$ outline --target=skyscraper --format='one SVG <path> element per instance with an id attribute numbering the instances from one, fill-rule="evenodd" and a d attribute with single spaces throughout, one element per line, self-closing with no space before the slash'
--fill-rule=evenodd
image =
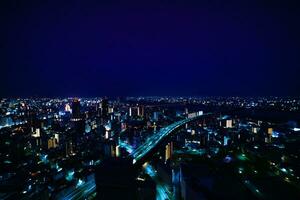
<path id="1" fill-rule="evenodd" d="M 72 120 L 71 118 L 73 128 L 71 133 L 71 137 L 72 151 L 76 150 L 79 143 L 80 143 L 80 139 L 82 136 L 85 130 L 85 124 L 81 114 L 81 107 L 80 100 L 76 98 L 75 98 L 72 103 Z"/>
<path id="2" fill-rule="evenodd" d="M 102 200 L 108 199 L 112 200 L 117 199 L 128 199 L 133 200 L 137 199 L 137 193 L 136 174 L 136 169 L 132 165 L 132 159 L 114 158 L 107 158 L 109 159 L 104 159 L 102 163 L 96 168 L 95 177 L 97 195 L 96 199 L 100 199 Z"/>
<path id="3" fill-rule="evenodd" d="M 138 111 L 137 109 L 138 114 L 138 116 L 143 117 L 144 117 L 144 107 L 145 106 L 142 105 L 138 106 Z"/>
<path id="4" fill-rule="evenodd" d="M 173 142 L 171 142 L 166 145 L 165 154 L 165 161 L 169 160 L 172 156 L 173 152 Z"/>
<path id="5" fill-rule="evenodd" d="M 80 120 L 81 116 L 81 107 L 79 99 L 75 98 L 72 103 L 72 117 L 74 121 L 76 121 Z"/>
<path id="6" fill-rule="evenodd" d="M 108 101 L 105 97 L 104 100 L 103 98 L 100 104 L 101 114 L 102 119 L 103 118 L 107 118 L 108 112 Z"/>

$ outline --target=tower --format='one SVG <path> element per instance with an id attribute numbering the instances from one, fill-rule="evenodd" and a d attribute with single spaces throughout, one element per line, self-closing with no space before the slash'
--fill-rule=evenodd
<path id="1" fill-rule="evenodd" d="M 79 99 L 75 98 L 72 103 L 72 118 L 75 122 L 76 121 L 80 120 L 81 116 L 81 107 Z"/>
<path id="2" fill-rule="evenodd" d="M 105 97 L 104 100 L 103 98 L 100 104 L 101 113 L 101 117 L 106 119 L 108 115 L 108 101 Z"/>

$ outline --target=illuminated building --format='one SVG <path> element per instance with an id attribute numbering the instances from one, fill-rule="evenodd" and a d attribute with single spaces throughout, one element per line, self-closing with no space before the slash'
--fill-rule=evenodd
<path id="1" fill-rule="evenodd" d="M 36 128 L 35 132 L 32 133 L 32 137 L 36 137 L 34 138 L 40 137 L 40 129 L 38 128 Z"/>
<path id="2" fill-rule="evenodd" d="M 40 129 L 38 128 L 37 127 L 35 131 L 33 131 L 33 127 L 31 131 L 32 131 L 31 137 L 32 136 L 34 139 L 34 144 L 37 146 L 41 146 L 42 144 L 42 140 L 40 132 Z"/>
<path id="3" fill-rule="evenodd" d="M 137 116 L 139 111 L 139 108 L 137 107 L 129 107 L 129 115 L 130 117 Z"/>
<path id="4" fill-rule="evenodd" d="M 79 143 L 80 143 L 80 139 L 84 133 L 85 131 L 85 123 L 82 117 L 81 110 L 81 104 L 79 99 L 77 98 L 75 98 L 72 103 L 72 116 L 71 120 L 72 124 L 72 129 L 73 127 L 71 134 L 72 139 L 72 143 L 73 147 L 72 146 L 72 151 L 76 150 Z"/>
<path id="5" fill-rule="evenodd" d="M 267 138 L 264 140 L 268 143 L 271 143 L 272 140 L 273 128 L 268 128 L 267 133 Z"/>
<path id="6" fill-rule="evenodd" d="M 56 133 L 54 136 L 54 137 L 56 141 L 58 145 L 59 143 L 59 134 Z"/>
<path id="7" fill-rule="evenodd" d="M 111 131 L 110 130 L 106 130 L 105 135 L 105 139 L 109 139 L 111 136 Z"/>
<path id="8" fill-rule="evenodd" d="M 129 115 L 131 118 L 132 114 L 132 107 L 130 107 L 129 110 Z"/>
<path id="9" fill-rule="evenodd" d="M 268 131 L 268 135 L 272 135 L 273 131 L 273 128 L 268 128 L 268 129 L 267 133 Z"/>
<path id="10" fill-rule="evenodd" d="M 65 112 L 70 112 L 71 114 L 72 111 L 70 105 L 67 103 L 65 106 Z"/>
<path id="11" fill-rule="evenodd" d="M 154 112 L 153 115 L 153 121 L 158 121 L 159 115 L 159 113 L 158 112 Z"/>
<path id="12" fill-rule="evenodd" d="M 157 126 L 155 122 L 154 121 L 153 127 L 153 131 L 156 132 L 157 130 Z"/>
<path id="13" fill-rule="evenodd" d="M 115 153 L 116 151 L 116 157 L 120 157 L 121 153 L 120 150 L 120 146 L 118 144 L 116 147 Z"/>
<path id="14" fill-rule="evenodd" d="M 85 133 L 90 133 L 91 129 L 92 128 L 90 123 L 87 121 L 85 123 Z"/>
<path id="15" fill-rule="evenodd" d="M 191 131 L 191 135 L 195 135 L 195 131 L 194 129 Z"/>
<path id="16" fill-rule="evenodd" d="M 114 112 L 114 108 L 113 107 L 109 107 L 108 110 L 109 115 L 110 114 Z"/>
<path id="17" fill-rule="evenodd" d="M 258 127 L 252 127 L 252 132 L 256 134 L 258 133 L 259 129 Z"/>
<path id="18" fill-rule="evenodd" d="M 144 106 L 138 106 L 138 108 L 137 113 L 138 111 L 137 115 L 141 117 L 144 117 Z"/>
<path id="19" fill-rule="evenodd" d="M 226 128 L 232 128 L 232 120 L 226 120 Z"/>
<path id="20" fill-rule="evenodd" d="M 228 141 L 230 140 L 230 137 L 224 136 L 223 139 L 223 145 L 226 146 L 228 145 Z"/>
<path id="21" fill-rule="evenodd" d="M 52 138 L 48 139 L 48 149 L 55 148 L 58 146 L 56 139 L 54 137 L 50 137 Z"/>
<path id="22" fill-rule="evenodd" d="M 165 150 L 165 161 L 169 160 L 172 156 L 173 152 L 173 142 L 171 142 L 167 144 Z"/>
<path id="23" fill-rule="evenodd" d="M 193 118 L 197 116 L 197 113 L 195 112 L 193 113 L 188 113 L 187 116 L 189 118 Z"/>

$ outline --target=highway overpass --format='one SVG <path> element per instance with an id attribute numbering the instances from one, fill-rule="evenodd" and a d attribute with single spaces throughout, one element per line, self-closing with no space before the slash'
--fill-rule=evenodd
<path id="1" fill-rule="evenodd" d="M 168 136 L 174 131 L 179 128 L 188 123 L 211 115 L 211 113 L 207 113 L 207 114 L 197 116 L 190 118 L 184 119 L 171 124 L 161 129 L 148 138 L 147 139 L 145 143 L 141 144 L 138 148 L 134 149 L 127 144 L 123 142 L 120 142 L 120 146 L 124 148 L 128 151 L 130 155 L 133 159 L 133 164 L 137 163 L 139 161 L 151 152 L 162 140 Z"/>

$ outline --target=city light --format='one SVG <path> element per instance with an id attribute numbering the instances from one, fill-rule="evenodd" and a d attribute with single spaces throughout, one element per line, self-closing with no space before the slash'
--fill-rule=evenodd
<path id="1" fill-rule="evenodd" d="M 204 98 L 164 97 L 129 97 L 122 100 L 114 99 L 107 101 L 101 98 L 33 99 L 20 99 L 12 102 L 22 101 L 23 105 L 19 103 L 12 104 L 8 98 L 2 105 L 4 115 L 0 116 L 0 125 L 5 127 L 8 121 L 12 125 L 1 129 L 1 147 L 2 173 L 0 178 L 4 185 L 12 182 L 17 185 L 18 172 L 24 170 L 24 176 L 15 192 L 10 192 L 4 195 L 20 195 L 25 198 L 40 195 L 41 190 L 54 199 L 78 200 L 83 199 L 96 199 L 100 192 L 106 195 L 99 185 L 118 191 L 124 196 L 117 188 L 123 187 L 130 191 L 130 196 L 134 194 L 141 198 L 151 194 L 154 199 L 179 199 L 181 195 L 192 195 L 196 198 L 202 195 L 202 188 L 220 196 L 224 193 L 217 187 L 212 187 L 213 183 L 223 186 L 229 192 L 235 186 L 236 193 L 229 194 L 234 199 L 242 198 L 242 195 L 252 195 L 258 198 L 283 194 L 279 188 L 290 188 L 299 183 L 297 148 L 300 135 L 294 134 L 296 122 L 283 123 L 222 113 L 217 110 L 223 106 L 230 110 L 232 105 L 241 109 L 248 109 L 246 104 L 253 108 L 263 104 L 264 108 L 285 100 L 268 98 L 250 99 L 237 97 L 220 99 L 216 97 Z M 265 184 L 275 179 L 279 182 L 274 191 L 270 192 Z M 212 112 L 199 111 L 199 107 L 204 108 L 208 106 Z M 23 114 L 27 110 L 20 110 L 28 107 L 32 109 L 28 115 Z M 298 192 L 291 189 L 290 196 L 295 197 Z M 188 193 L 192 186 L 196 188 L 193 194 Z M 228 178 L 232 184 L 225 184 Z M 65 112 L 67 103 L 70 107 Z M 127 114 L 131 109 L 131 115 Z"/>

